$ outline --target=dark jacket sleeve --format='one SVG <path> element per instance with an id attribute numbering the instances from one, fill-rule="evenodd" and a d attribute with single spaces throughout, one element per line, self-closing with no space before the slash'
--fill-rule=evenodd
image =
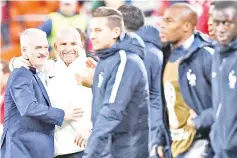
<path id="1" fill-rule="evenodd" d="M 133 66 L 123 61 L 119 65 L 115 67 L 111 73 L 111 77 L 106 84 L 105 95 L 103 102 L 102 109 L 101 109 L 93 126 L 93 130 L 88 142 L 84 157 L 85 158 L 107 157 L 105 155 L 101 155 L 103 152 L 110 156 L 110 151 L 107 149 L 110 149 L 110 144 L 109 140 L 112 136 L 111 134 L 115 129 L 121 123 L 123 119 L 123 113 L 131 99 L 134 89 L 137 84 L 136 78 L 140 79 L 142 76 L 137 75 L 138 67 Z M 126 71 L 123 70 L 126 69 Z"/>
<path id="2" fill-rule="evenodd" d="M 195 128 L 199 130 L 199 129 L 206 128 L 210 128 L 211 126 L 214 122 L 213 108 L 211 108 L 204 110 L 203 112 L 194 119 Z"/>
<path id="3" fill-rule="evenodd" d="M 157 49 L 155 51 L 154 48 L 150 54 L 152 54 L 150 57 L 151 66 L 150 67 L 151 74 L 150 87 L 150 100 L 149 115 L 150 139 L 149 146 L 150 150 L 155 145 L 163 145 L 164 143 L 164 138 L 162 132 L 163 132 L 162 108 L 161 88 L 161 78 L 163 58 L 162 52 Z"/>
<path id="4" fill-rule="evenodd" d="M 22 116 L 31 117 L 35 119 L 60 126 L 62 124 L 64 117 L 64 111 L 60 109 L 49 107 L 51 106 L 40 104 L 36 99 L 34 90 L 32 82 L 32 78 L 33 76 L 22 74 L 24 73 L 20 72 L 15 74 L 15 79 L 14 77 L 10 86 L 10 93 L 21 115 Z"/>
<path id="5" fill-rule="evenodd" d="M 196 129 L 206 128 L 211 127 L 211 126 L 213 123 L 214 122 L 213 113 L 212 114 L 213 110 L 212 105 L 209 106 L 212 108 L 209 108 L 201 112 L 194 120 L 195 125 Z M 206 78 L 209 82 L 211 85 L 212 73 L 212 60 L 214 52 L 214 49 L 210 47 L 204 47 L 204 52 L 205 50 L 203 57 L 203 65 L 204 73 Z"/>

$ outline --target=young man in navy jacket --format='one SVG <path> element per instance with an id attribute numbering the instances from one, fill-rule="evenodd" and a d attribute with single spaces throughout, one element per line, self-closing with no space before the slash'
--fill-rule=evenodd
<path id="1" fill-rule="evenodd" d="M 236 107 L 237 89 L 236 85 L 237 59 L 237 10 L 236 12 L 237 5 L 237 1 L 221 1 L 216 3 L 213 14 L 213 18 L 216 29 L 216 36 L 219 43 L 214 56 L 213 61 L 212 79 L 213 95 L 213 108 L 214 106 L 213 116 L 215 121 L 210 134 L 211 142 L 213 148 L 215 153 L 215 158 L 237 158 L 237 112 Z"/>
<path id="2" fill-rule="evenodd" d="M 91 24 L 91 40 L 96 51 L 100 59 L 96 67 L 94 77 L 92 88 L 93 93 L 92 114 L 93 129 L 86 148 L 84 158 L 112 157 L 117 158 L 127 157 L 132 158 L 141 158 L 148 157 L 148 119 L 149 91 L 146 70 L 142 60 L 144 57 L 144 43 L 136 35 L 128 36 L 127 34 L 123 34 L 123 23 L 122 14 L 118 11 L 114 9 L 106 7 L 100 7 L 94 12 Z"/>

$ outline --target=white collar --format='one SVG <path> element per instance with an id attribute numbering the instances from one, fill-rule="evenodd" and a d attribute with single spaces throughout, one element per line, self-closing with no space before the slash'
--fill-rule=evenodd
<path id="1" fill-rule="evenodd" d="M 182 45 L 184 49 L 189 49 L 191 46 L 194 40 L 194 35 L 193 35 L 189 37 Z"/>
<path id="2" fill-rule="evenodd" d="M 36 68 L 36 73 L 39 74 L 44 74 L 45 72 L 45 67 L 42 67 L 39 69 Z"/>

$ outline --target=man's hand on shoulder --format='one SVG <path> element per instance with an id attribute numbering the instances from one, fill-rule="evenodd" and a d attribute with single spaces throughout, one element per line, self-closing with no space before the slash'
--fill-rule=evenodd
<path id="1" fill-rule="evenodd" d="M 28 69 L 29 69 L 29 68 L 31 65 L 29 61 L 29 58 L 25 56 L 19 56 L 21 57 L 16 57 L 12 59 L 11 64 L 13 65 L 11 65 L 13 69 L 17 68 L 24 67 Z"/>

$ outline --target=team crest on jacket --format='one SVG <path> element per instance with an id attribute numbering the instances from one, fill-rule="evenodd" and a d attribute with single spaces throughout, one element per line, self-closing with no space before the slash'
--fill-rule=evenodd
<path id="1" fill-rule="evenodd" d="M 193 74 L 191 69 L 189 69 L 187 73 L 187 78 L 189 82 L 190 85 L 192 86 L 196 86 L 196 78 L 195 74 Z"/>
<path id="2" fill-rule="evenodd" d="M 103 72 L 100 72 L 98 78 L 98 87 L 100 88 L 102 84 L 103 80 Z"/>
<path id="3" fill-rule="evenodd" d="M 235 87 L 237 79 L 235 75 L 233 74 L 236 73 L 232 70 L 229 74 L 229 88 L 231 89 L 235 89 Z"/>
<path id="4" fill-rule="evenodd" d="M 212 78 L 215 78 L 217 74 L 216 72 L 212 72 Z"/>

